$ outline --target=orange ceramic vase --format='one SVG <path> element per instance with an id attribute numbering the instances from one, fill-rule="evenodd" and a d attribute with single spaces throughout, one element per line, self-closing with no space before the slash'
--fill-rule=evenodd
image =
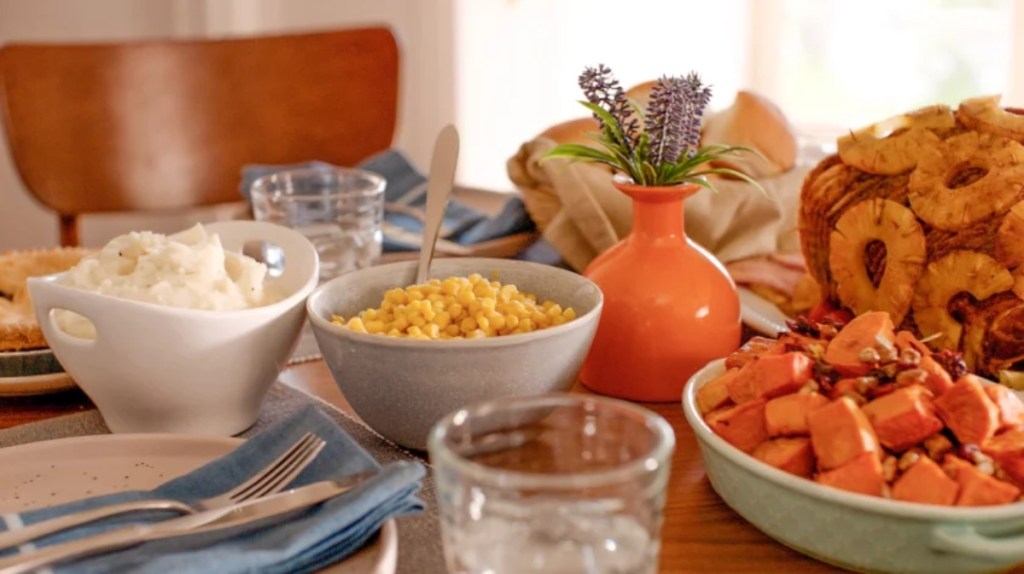
<path id="1" fill-rule="evenodd" d="M 580 375 L 582 384 L 597 393 L 637 401 L 663 402 L 680 400 L 683 387 L 690 376 L 711 360 L 725 356 L 739 346 L 741 335 L 740 305 L 734 284 L 722 265 L 708 252 L 688 239 L 684 229 L 683 200 L 703 188 L 691 184 L 667 187 L 649 187 L 615 182 L 616 187 L 633 199 L 633 227 L 630 235 L 592 261 L 584 273 L 603 290 L 605 302 L 595 339 Z"/>

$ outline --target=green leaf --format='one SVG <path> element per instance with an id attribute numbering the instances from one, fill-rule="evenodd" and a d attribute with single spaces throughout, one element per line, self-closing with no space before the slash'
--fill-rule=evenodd
<path id="1" fill-rule="evenodd" d="M 699 153 L 691 158 L 682 158 L 678 161 L 672 164 L 676 168 L 685 171 L 691 171 L 708 160 L 704 159 Z"/>
<path id="2" fill-rule="evenodd" d="M 631 150 L 632 146 L 625 136 L 622 127 L 616 119 L 605 109 L 595 104 L 585 101 L 579 102 L 596 115 L 603 123 L 610 135 L 610 139 L 625 150 Z"/>
<path id="3" fill-rule="evenodd" d="M 642 179 L 642 172 L 637 163 L 632 156 L 626 154 L 626 152 L 620 148 L 610 148 L 608 151 L 614 156 L 617 162 L 617 166 L 622 171 L 639 183 Z"/>
<path id="4" fill-rule="evenodd" d="M 649 159 L 650 143 L 650 136 L 645 132 L 641 132 L 635 151 L 635 156 L 638 161 L 646 161 Z"/>
<path id="5" fill-rule="evenodd" d="M 760 153 L 754 148 L 743 145 L 710 144 L 699 148 L 698 153 L 713 153 L 717 154 L 726 153 L 732 153 L 740 151 L 758 154 Z"/>
<path id="6" fill-rule="evenodd" d="M 767 193 L 760 183 L 743 173 L 733 169 L 727 168 L 711 168 L 689 175 L 692 177 L 698 177 L 711 174 L 724 175 L 731 176 L 744 181 L 758 189 L 762 194 L 767 195 Z"/>
<path id="7" fill-rule="evenodd" d="M 662 179 L 667 182 L 680 181 L 688 175 L 696 166 L 692 166 L 687 163 L 682 163 L 680 164 L 663 164 L 666 166 L 662 175 Z"/>
<path id="8" fill-rule="evenodd" d="M 550 149 L 543 159 L 557 157 L 579 159 L 587 159 L 593 161 L 601 161 L 611 163 L 616 161 L 612 155 L 597 149 L 587 146 L 579 144 L 562 144 Z"/>
<path id="9" fill-rule="evenodd" d="M 608 135 L 603 132 L 585 132 L 585 137 L 594 141 L 610 152 L 611 151 L 616 149 L 619 147 L 614 141 L 610 140 Z"/>
<path id="10" fill-rule="evenodd" d="M 631 98 L 627 98 L 627 102 L 634 112 L 639 119 L 642 127 L 645 120 L 646 116 L 645 112 L 637 101 Z"/>
<path id="11" fill-rule="evenodd" d="M 659 179 L 658 172 L 652 164 L 647 161 L 643 161 L 641 165 L 644 178 L 643 185 L 657 185 Z"/>
<path id="12" fill-rule="evenodd" d="M 707 158 L 705 161 L 712 161 L 729 156 L 737 156 L 739 152 L 750 153 L 763 160 L 767 161 L 764 155 L 754 148 L 743 145 L 734 145 L 712 144 L 699 149 L 697 155 Z"/>
<path id="13" fill-rule="evenodd" d="M 707 180 L 702 178 L 698 178 L 693 180 L 686 180 L 686 182 L 700 186 L 706 189 L 708 189 L 714 193 L 719 193 L 718 189 L 710 182 Z"/>

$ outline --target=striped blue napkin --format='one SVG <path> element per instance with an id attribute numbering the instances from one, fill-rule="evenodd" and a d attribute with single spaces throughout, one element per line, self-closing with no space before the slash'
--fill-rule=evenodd
<path id="1" fill-rule="evenodd" d="M 170 498 L 184 501 L 197 500 L 224 492 L 264 467 L 307 432 L 314 432 L 327 443 L 315 461 L 298 476 L 291 486 L 300 486 L 321 480 L 334 479 L 377 468 L 380 474 L 353 490 L 310 510 L 302 511 L 278 524 L 261 523 L 210 533 L 162 540 L 56 567 L 53 572 L 83 574 L 115 572 L 192 574 L 215 572 L 222 574 L 248 572 L 287 573 L 312 572 L 343 559 L 358 550 L 388 519 L 421 511 L 424 503 L 416 497 L 424 471 L 422 464 L 402 461 L 381 468 L 372 457 L 327 417 L 311 405 L 242 444 L 231 453 L 151 491 L 137 491 L 103 496 L 1 518 L 0 524 L 31 523 L 55 516 L 117 502 L 155 498 Z M 171 517 L 167 512 L 150 512 L 112 519 L 55 535 L 34 544 L 42 546 L 103 531 L 132 522 Z"/>

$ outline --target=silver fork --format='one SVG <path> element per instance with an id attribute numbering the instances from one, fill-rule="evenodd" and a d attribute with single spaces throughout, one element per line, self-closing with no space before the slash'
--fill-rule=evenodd
<path id="1" fill-rule="evenodd" d="M 20 529 L 0 533 L 0 550 L 20 545 L 35 539 L 105 518 L 130 512 L 145 510 L 173 510 L 188 514 L 235 504 L 247 500 L 280 492 L 303 470 L 313 461 L 325 445 L 324 441 L 313 433 L 307 433 L 280 456 L 243 483 L 222 494 L 186 504 L 176 500 L 159 499 L 119 503 L 38 522 Z"/>

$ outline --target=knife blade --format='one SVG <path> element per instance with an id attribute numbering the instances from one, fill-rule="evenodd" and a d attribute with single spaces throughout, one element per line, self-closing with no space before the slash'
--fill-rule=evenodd
<path id="1" fill-rule="evenodd" d="M 160 539 L 216 531 L 280 516 L 316 505 L 349 491 L 378 473 L 372 472 L 353 474 L 338 480 L 323 481 L 234 505 L 148 524 L 137 524 L 71 541 L 56 544 L 31 551 L 0 558 L 0 574 L 20 574 L 73 559 L 79 559 Z"/>

